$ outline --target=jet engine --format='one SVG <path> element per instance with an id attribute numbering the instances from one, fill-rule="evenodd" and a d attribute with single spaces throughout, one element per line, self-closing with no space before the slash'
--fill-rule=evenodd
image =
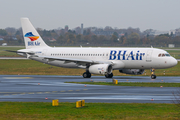
<path id="1" fill-rule="evenodd" d="M 91 65 L 89 68 L 89 72 L 93 74 L 111 74 L 112 72 L 112 65 L 108 64 L 94 64 L 96 65 Z"/>
<path id="2" fill-rule="evenodd" d="M 120 69 L 119 71 L 120 73 L 131 74 L 136 75 L 143 74 L 144 73 L 144 69 Z"/>

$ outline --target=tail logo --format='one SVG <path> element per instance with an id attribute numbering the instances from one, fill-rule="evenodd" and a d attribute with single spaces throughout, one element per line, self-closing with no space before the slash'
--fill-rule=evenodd
<path id="1" fill-rule="evenodd" d="M 36 36 L 31 33 L 33 32 L 29 32 L 25 34 L 25 37 L 27 37 L 32 41 L 34 41 L 38 39 L 39 37 L 40 36 Z"/>
<path id="2" fill-rule="evenodd" d="M 36 36 L 31 33 L 33 32 L 29 32 L 27 33 L 26 33 L 24 37 L 28 37 L 31 41 L 28 41 L 28 46 L 40 46 L 40 42 L 36 41 L 39 37 L 40 36 Z"/>

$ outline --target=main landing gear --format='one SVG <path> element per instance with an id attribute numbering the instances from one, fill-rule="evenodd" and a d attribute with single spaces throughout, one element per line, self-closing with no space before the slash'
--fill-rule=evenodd
<path id="1" fill-rule="evenodd" d="M 151 69 L 151 79 L 156 79 L 156 76 L 154 72 L 155 72 L 155 69 Z"/>
<path id="2" fill-rule="evenodd" d="M 105 77 L 108 78 L 112 78 L 113 77 L 113 73 L 109 74 L 105 74 Z"/>
<path id="3" fill-rule="evenodd" d="M 91 73 L 88 71 L 87 71 L 83 73 L 83 77 L 86 78 L 91 78 Z M 105 74 L 105 77 L 108 78 L 112 78 L 113 77 L 113 73 L 109 74 Z"/>
<path id="4" fill-rule="evenodd" d="M 91 73 L 88 72 L 90 71 L 87 71 L 83 73 L 83 77 L 86 78 L 91 78 Z"/>

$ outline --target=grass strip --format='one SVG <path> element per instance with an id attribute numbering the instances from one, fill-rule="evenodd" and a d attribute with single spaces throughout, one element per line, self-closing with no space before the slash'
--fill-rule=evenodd
<path id="1" fill-rule="evenodd" d="M 180 83 L 167 83 L 161 82 L 163 83 L 157 82 L 158 83 L 153 82 L 155 83 L 150 82 L 144 83 L 146 82 L 120 82 L 117 84 L 116 85 L 111 82 L 65 82 L 68 83 L 72 83 L 81 84 L 85 84 L 100 85 L 106 85 L 121 86 L 132 86 L 147 87 L 162 87 L 160 86 L 165 87 L 180 87 Z"/>
<path id="2" fill-rule="evenodd" d="M 25 49 L 25 47 L 20 47 L 22 46 L 16 47 L 2 47 L 1 45 L 0 50 L 0 57 L 21 57 L 21 56 L 13 52 L 8 52 L 4 50 L 7 50 L 16 51 L 20 49 Z"/>
<path id="3" fill-rule="evenodd" d="M 52 66 L 35 61 L 31 60 L 0 60 L 0 74 L 3 75 L 23 75 L 76 75 L 80 76 L 86 71 L 83 69 L 76 69 L 64 68 L 53 66 Z M 166 69 L 157 69 L 155 72 L 156 75 L 159 76 L 180 76 L 180 62 L 178 62 L 178 64 L 174 67 Z M 114 70 L 113 72 L 114 76 L 131 76 L 119 72 L 118 70 Z M 151 72 L 150 70 L 146 70 L 146 73 L 138 76 L 150 76 Z M 164 73 L 165 71 L 165 75 Z"/>
<path id="4" fill-rule="evenodd" d="M 133 120 L 144 119 L 148 120 L 155 119 L 161 119 L 165 120 L 172 119 L 178 120 L 180 116 L 179 111 L 175 104 L 167 104 L 145 103 L 85 103 L 85 107 L 81 108 L 75 108 L 75 103 L 59 103 L 59 106 L 54 107 L 50 104 L 52 103 L 36 102 L 0 102 L 0 118 L 1 120 L 14 119 L 23 120 L 25 119 L 30 120 L 34 119 L 38 120 L 43 119 L 61 119 L 74 120 L 79 119 L 84 120 L 88 119 L 92 120 L 97 119 L 105 119 L 109 120 L 111 119 L 115 120 L 124 119 Z"/>

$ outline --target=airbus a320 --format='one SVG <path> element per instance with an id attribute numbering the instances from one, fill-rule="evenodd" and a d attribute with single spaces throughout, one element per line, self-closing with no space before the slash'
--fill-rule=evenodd
<path id="1" fill-rule="evenodd" d="M 21 18 L 21 22 L 23 31 L 23 35 L 26 49 L 17 50 L 17 54 L 27 57 L 27 58 L 51 65 L 68 68 L 77 68 L 86 69 L 82 76 L 85 78 L 90 78 L 92 74 L 100 74 L 105 75 L 106 78 L 113 78 L 113 70 L 119 70 L 119 72 L 128 74 L 132 74 L 136 75 L 144 73 L 145 69 L 151 69 L 152 73 L 151 78 L 156 80 L 155 69 L 161 69 L 173 67 L 177 64 L 177 60 L 171 56 L 169 53 L 164 50 L 153 48 L 97 48 L 85 48 L 81 47 L 77 48 L 71 47 L 51 47 L 46 44 L 31 23 L 28 18 Z"/>

